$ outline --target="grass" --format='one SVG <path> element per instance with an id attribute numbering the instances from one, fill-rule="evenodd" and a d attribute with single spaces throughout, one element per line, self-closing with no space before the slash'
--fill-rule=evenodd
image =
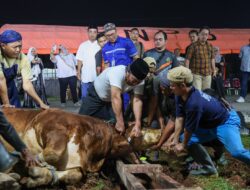
<path id="1" fill-rule="evenodd" d="M 200 186 L 205 190 L 235 190 L 239 188 L 235 187 L 228 183 L 226 179 L 221 177 L 216 178 L 208 177 L 195 177 L 195 178 Z M 242 135 L 242 141 L 245 147 L 248 149 L 250 148 L 250 136 L 248 135 Z"/>
<path id="2" fill-rule="evenodd" d="M 216 178 L 212 177 L 196 177 L 194 178 L 198 181 L 197 185 L 198 184 L 205 190 L 234 190 L 235 188 L 227 182 L 224 178 L 220 177 Z"/>

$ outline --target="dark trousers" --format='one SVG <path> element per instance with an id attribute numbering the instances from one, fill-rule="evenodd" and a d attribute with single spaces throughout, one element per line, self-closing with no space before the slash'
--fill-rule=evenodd
<path id="1" fill-rule="evenodd" d="M 248 83 L 248 79 L 250 76 L 250 72 L 247 72 L 241 71 L 241 89 L 240 96 L 244 98 L 247 96 Z"/>
<path id="2" fill-rule="evenodd" d="M 76 89 L 77 87 L 77 80 L 76 76 L 70 76 L 72 77 L 60 78 L 59 77 L 60 93 L 60 97 L 61 103 L 65 103 L 66 101 L 66 92 L 68 85 L 69 85 L 73 101 L 73 103 L 74 103 L 78 102 L 78 98 Z"/>
<path id="3" fill-rule="evenodd" d="M 88 89 L 88 91 L 87 96 L 83 99 L 79 112 L 79 114 L 83 115 L 87 115 L 95 117 L 106 120 L 114 119 L 114 114 L 112 108 L 111 102 L 106 102 L 100 99 L 96 92 L 93 84 L 91 84 Z"/>

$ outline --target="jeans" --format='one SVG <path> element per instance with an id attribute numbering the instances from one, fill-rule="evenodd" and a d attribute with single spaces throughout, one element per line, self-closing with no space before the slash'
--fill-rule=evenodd
<path id="1" fill-rule="evenodd" d="M 74 103 L 78 102 L 78 98 L 76 89 L 77 87 L 77 80 L 76 76 L 70 76 L 72 77 L 60 78 L 59 77 L 60 93 L 60 97 L 61 103 L 66 103 L 66 92 L 68 85 L 69 85 L 72 96 L 73 102 Z"/>
<path id="2" fill-rule="evenodd" d="M 88 90 L 90 86 L 92 83 L 93 82 L 83 83 L 82 81 L 81 86 L 81 96 L 82 94 L 81 98 L 82 100 L 87 96 Z"/>
<path id="3" fill-rule="evenodd" d="M 250 165 L 250 151 L 244 148 L 242 143 L 239 128 L 240 130 L 240 119 L 236 112 L 232 110 L 231 109 L 229 117 L 225 123 L 218 126 L 218 127 L 210 129 L 205 129 L 199 128 L 194 132 L 193 132 L 192 136 L 189 141 L 188 146 L 189 146 L 195 143 L 203 143 L 211 141 L 215 139 L 218 139 L 225 147 L 228 152 L 235 158 L 249 165 Z M 183 135 L 182 134 L 181 139 L 183 139 Z"/>
<path id="4" fill-rule="evenodd" d="M 240 96 L 244 98 L 247 96 L 248 81 L 249 75 L 250 77 L 250 72 L 247 72 L 241 71 L 241 89 Z"/>

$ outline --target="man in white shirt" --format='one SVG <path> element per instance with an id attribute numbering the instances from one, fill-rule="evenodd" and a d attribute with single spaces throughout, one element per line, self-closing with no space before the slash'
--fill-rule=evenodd
<path id="1" fill-rule="evenodd" d="M 113 115 L 112 112 L 112 108 L 114 113 L 116 121 L 115 127 L 119 132 L 123 133 L 125 130 L 125 128 L 122 107 L 122 100 L 121 95 L 125 92 L 132 90 L 134 91 L 133 106 L 133 110 L 135 117 L 135 125 L 131 133 L 135 136 L 139 136 L 141 132 L 141 126 L 142 104 L 141 95 L 143 95 L 144 85 L 144 80 L 149 72 L 149 68 L 146 62 L 142 59 L 138 59 L 128 66 L 121 65 L 105 69 L 95 80 L 93 85 L 90 86 L 89 91 L 87 97 L 83 101 L 79 113 L 84 115 L 88 115 L 96 117 L 107 120 L 111 119 Z"/>
<path id="2" fill-rule="evenodd" d="M 87 96 L 88 89 L 90 85 L 95 79 L 97 75 L 96 70 L 96 62 L 95 57 L 96 53 L 100 50 L 100 46 L 98 44 L 96 40 L 98 29 L 96 26 L 89 26 L 88 29 L 88 36 L 89 40 L 86 41 L 81 44 L 78 49 L 76 56 L 78 68 L 77 74 L 77 78 L 81 81 L 81 89 L 82 99 Z"/>

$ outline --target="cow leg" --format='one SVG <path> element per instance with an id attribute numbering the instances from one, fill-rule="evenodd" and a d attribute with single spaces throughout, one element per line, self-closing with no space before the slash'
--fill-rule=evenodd
<path id="1" fill-rule="evenodd" d="M 80 168 L 76 168 L 72 169 L 64 171 L 59 171 L 57 172 L 58 176 L 58 179 L 60 183 L 71 184 L 75 184 L 79 182 L 80 182 L 83 177 L 83 173 L 81 172 Z"/>
<path id="2" fill-rule="evenodd" d="M 43 157 L 45 161 L 46 162 L 51 165 L 56 166 L 61 165 L 62 160 L 63 162 L 62 158 L 66 150 L 68 140 L 66 132 L 63 130 L 57 130 L 55 131 L 51 131 L 47 134 L 46 145 L 44 150 L 43 151 Z M 59 169 L 61 168 L 56 167 Z"/>
<path id="3" fill-rule="evenodd" d="M 53 179 L 53 176 L 50 170 L 44 167 L 32 167 L 31 169 L 30 167 L 28 172 L 30 177 L 28 177 L 26 182 L 24 182 L 28 188 L 32 188 L 37 187 L 43 185 L 47 185 L 51 183 Z"/>
<path id="4" fill-rule="evenodd" d="M 59 182 L 65 184 L 75 184 L 81 181 L 83 175 L 80 169 L 81 168 L 68 169 L 70 170 L 62 171 L 58 171 L 50 172 L 52 171 L 45 167 L 31 167 L 33 168 L 29 168 L 29 178 L 27 178 L 26 185 L 28 188 L 32 188 L 44 185 L 48 185 L 53 183 L 57 183 Z"/>

